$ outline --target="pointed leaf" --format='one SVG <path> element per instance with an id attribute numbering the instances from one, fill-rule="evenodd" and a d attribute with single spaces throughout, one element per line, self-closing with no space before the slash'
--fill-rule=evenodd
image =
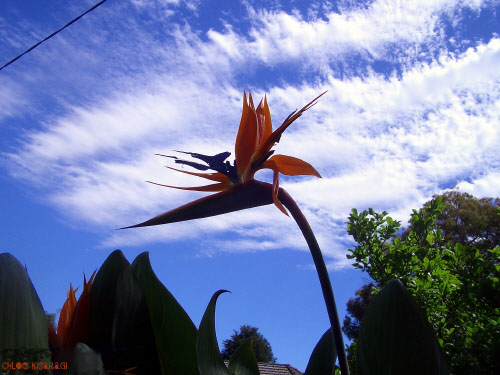
<path id="1" fill-rule="evenodd" d="M 1 253 L 0 258 L 0 363 L 9 362 L 17 362 L 21 359 L 34 362 L 43 361 L 50 361 L 50 356 L 47 318 L 39 298 L 25 268 L 15 257 L 8 253 Z"/>
<path id="2" fill-rule="evenodd" d="M 358 355 L 359 373 L 364 375 L 373 374 L 424 374 L 435 375 L 448 374 L 448 370 L 432 328 L 412 297 L 399 280 L 393 280 L 383 288 L 369 305 L 361 323 L 358 341 Z"/>
<path id="3" fill-rule="evenodd" d="M 48 349 L 48 333 L 47 318 L 39 298 L 26 270 L 15 257 L 8 253 L 1 253 L 0 259 L 0 351 L 6 349 L 31 348 L 29 349 Z"/>
<path id="4" fill-rule="evenodd" d="M 133 274 L 129 263 L 120 250 L 116 250 L 110 254 L 97 273 L 90 291 L 89 310 L 89 323 L 88 342 L 90 347 L 102 353 L 102 359 L 106 368 L 119 369 L 137 367 L 146 374 L 146 369 L 159 370 L 158 358 L 152 355 L 156 355 L 154 348 L 153 334 L 146 305 L 142 291 Z"/>
<path id="5" fill-rule="evenodd" d="M 253 339 L 248 339 L 239 347 L 236 350 L 231 357 L 229 363 L 228 370 L 231 375 L 259 375 L 258 363 L 252 348 L 253 343 Z"/>
<path id="6" fill-rule="evenodd" d="M 212 297 L 202 318 L 199 329 L 196 345 L 196 350 L 199 370 L 201 375 L 230 375 L 220 354 L 215 331 L 215 312 L 216 302 L 219 295 L 229 291 L 225 290 L 219 290 Z"/>
<path id="7" fill-rule="evenodd" d="M 337 355 L 333 339 L 333 334 L 330 327 L 323 335 L 315 347 L 310 357 L 305 373 L 305 375 L 334 375 L 334 367 Z"/>
<path id="8" fill-rule="evenodd" d="M 148 252 L 144 252 L 135 259 L 132 265 L 132 269 L 144 293 L 154 334 L 154 338 L 161 366 L 162 374 L 173 374 L 194 375 L 198 374 L 196 359 L 196 340 L 197 330 L 189 317 L 180 305 L 155 275 L 150 264 Z"/>
<path id="9" fill-rule="evenodd" d="M 272 185 L 255 180 L 251 180 L 246 183 L 238 185 L 228 190 L 202 198 L 157 216 L 151 219 L 139 224 L 123 228 L 122 229 L 141 227 L 171 223 L 214 216 L 231 212 L 273 203 L 272 192 Z"/>

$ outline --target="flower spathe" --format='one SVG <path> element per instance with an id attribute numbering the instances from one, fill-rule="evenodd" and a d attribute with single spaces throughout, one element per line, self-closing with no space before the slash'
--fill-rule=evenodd
<path id="1" fill-rule="evenodd" d="M 271 116 L 266 96 L 255 108 L 252 96 L 244 93 L 242 114 L 235 144 L 235 160 L 233 166 L 226 160 L 230 153 L 226 152 L 211 156 L 190 152 L 177 151 L 200 160 L 206 164 L 184 160 L 174 156 L 159 155 L 175 159 L 175 163 L 189 166 L 201 171 L 214 170 L 207 173 L 186 171 L 169 167 L 171 169 L 179 172 L 204 178 L 215 182 L 208 185 L 192 187 L 181 187 L 161 184 L 150 182 L 154 184 L 178 189 L 208 192 L 217 192 L 215 194 L 199 199 L 139 224 L 127 228 L 156 225 L 206 217 L 272 203 L 276 205 L 284 214 L 289 215 L 279 199 L 279 173 L 292 176 L 303 175 L 322 176 L 308 163 L 295 157 L 284 155 L 273 155 L 272 147 L 278 142 L 286 128 L 316 103 L 323 93 L 299 110 L 292 112 L 278 128 L 273 131 Z M 271 169 L 273 173 L 273 185 L 254 180 L 255 172 L 262 169 Z"/>

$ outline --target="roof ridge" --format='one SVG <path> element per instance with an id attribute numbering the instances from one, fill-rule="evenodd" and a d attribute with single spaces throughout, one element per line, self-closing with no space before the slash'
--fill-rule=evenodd
<path id="1" fill-rule="evenodd" d="M 287 374 L 294 375 L 303 375 L 303 373 L 299 370 L 293 366 L 289 364 L 272 363 L 268 362 L 257 362 L 259 368 L 267 368 L 272 371 L 273 375 L 275 373 L 272 369 L 272 368 L 276 369 L 280 368 L 279 373 L 284 375 L 285 374 L 281 372 L 283 371 L 287 371 Z M 224 360 L 224 361 L 227 367 L 228 366 L 229 360 Z M 278 373 L 275 374 L 278 375 Z"/>

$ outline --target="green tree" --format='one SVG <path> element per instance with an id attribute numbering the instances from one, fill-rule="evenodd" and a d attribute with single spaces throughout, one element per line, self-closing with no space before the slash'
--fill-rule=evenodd
<path id="1" fill-rule="evenodd" d="M 221 353 L 224 359 L 229 359 L 236 349 L 246 341 L 252 338 L 253 344 L 253 350 L 258 362 L 275 363 L 276 359 L 273 354 L 271 346 L 267 339 L 258 331 L 258 328 L 247 325 L 241 325 L 239 332 L 238 333 L 235 329 L 230 339 L 224 340 L 223 345 L 224 347 Z"/>
<path id="2" fill-rule="evenodd" d="M 440 195 L 443 204 L 442 209 L 436 216 L 436 226 L 443 231 L 443 242 L 449 242 L 452 246 L 458 243 L 468 246 L 473 246 L 484 252 L 486 256 L 490 256 L 487 250 L 500 246 L 500 216 L 498 214 L 500 207 L 500 199 L 488 198 L 476 198 L 469 194 L 455 191 L 451 191 Z M 403 237 L 412 229 L 411 224 L 404 232 Z M 429 200 L 424 206 L 430 204 Z"/>
<path id="3" fill-rule="evenodd" d="M 355 298 L 350 298 L 347 303 L 347 314 L 344 319 L 342 329 L 344 333 L 348 338 L 352 340 L 357 339 L 359 331 L 359 326 L 368 305 L 374 297 L 373 291 L 374 283 L 370 283 L 363 286 L 355 292 L 356 296 Z"/>
<path id="4" fill-rule="evenodd" d="M 357 373 L 356 355 L 357 347 L 357 340 L 361 321 L 369 304 L 373 299 L 375 295 L 373 292 L 374 284 L 370 283 L 363 286 L 355 292 L 356 297 L 349 299 L 347 303 L 347 314 L 344 319 L 342 329 L 344 333 L 349 339 L 353 341 L 348 347 L 346 352 L 351 375 L 356 375 Z"/>
<path id="5" fill-rule="evenodd" d="M 485 374 L 500 373 L 500 365 L 497 358 L 500 358 L 500 306 L 498 296 L 500 285 L 500 246 L 488 249 L 486 243 L 493 244 L 498 234 L 489 233 L 480 238 L 471 235 L 457 236 L 450 233 L 466 227 L 471 218 L 459 220 L 455 227 L 447 221 L 445 200 L 438 196 L 418 211 L 413 209 L 409 229 L 402 233 L 399 223 L 388 216 L 386 212 L 378 213 L 371 209 L 359 213 L 353 209 L 348 221 L 348 230 L 358 245 L 349 251 L 348 257 L 355 260 L 354 266 L 368 273 L 375 282 L 375 292 L 396 277 L 401 280 L 420 305 L 434 329 L 439 342 L 448 360 L 452 374 Z M 445 230 L 439 225 L 450 225 Z M 494 206 L 495 214 L 499 212 Z"/>

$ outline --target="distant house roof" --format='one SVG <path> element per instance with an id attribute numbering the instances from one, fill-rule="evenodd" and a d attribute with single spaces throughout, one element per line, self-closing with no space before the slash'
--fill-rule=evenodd
<path id="1" fill-rule="evenodd" d="M 280 364 L 262 363 L 258 363 L 260 375 L 304 375 L 300 371 L 293 367 L 287 364 Z"/>
<path id="2" fill-rule="evenodd" d="M 258 362 L 259 371 L 260 375 L 302 375 L 304 374 L 292 366 L 287 364 L 277 364 Z M 226 367 L 229 361 L 225 360 Z"/>

